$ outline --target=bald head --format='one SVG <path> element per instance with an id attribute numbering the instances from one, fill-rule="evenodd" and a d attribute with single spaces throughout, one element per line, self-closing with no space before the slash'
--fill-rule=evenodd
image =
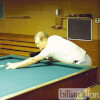
<path id="1" fill-rule="evenodd" d="M 34 38 L 36 43 L 40 42 L 38 41 L 43 41 L 43 40 L 48 38 L 49 37 L 47 33 L 42 32 L 38 32 L 35 36 Z"/>

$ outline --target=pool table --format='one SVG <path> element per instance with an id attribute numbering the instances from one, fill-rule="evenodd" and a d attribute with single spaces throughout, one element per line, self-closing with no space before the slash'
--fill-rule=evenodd
<path id="1" fill-rule="evenodd" d="M 97 67 L 85 66 L 73 64 L 67 64 L 60 62 L 55 62 L 47 60 L 43 60 L 39 62 L 23 68 L 16 69 L 10 70 L 6 70 L 6 66 L 4 67 L 0 67 L 0 100 L 10 99 L 11 100 L 54 100 L 58 99 L 58 89 L 61 88 L 85 88 L 92 85 L 96 84 L 97 80 L 96 77 Z M 27 58 L 27 57 L 18 56 L 12 55 L 8 55 L 6 56 L 0 57 L 0 65 L 4 65 L 8 62 L 18 62 L 23 60 Z"/>

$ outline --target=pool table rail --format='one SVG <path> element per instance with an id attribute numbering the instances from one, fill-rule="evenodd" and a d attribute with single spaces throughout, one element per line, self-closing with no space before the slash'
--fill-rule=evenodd
<path id="1" fill-rule="evenodd" d="M 14 93 L 1 97 L 0 96 L 0 100 L 4 100 L 9 99 L 14 100 L 11 98 L 15 98 L 24 94 L 30 93 L 30 92 L 35 90 L 38 91 L 38 89 L 44 88 L 50 86 L 50 88 L 53 84 L 57 84 L 58 82 L 58 84 L 62 82 L 60 81 L 66 81 L 68 79 L 68 80 L 72 77 L 73 77 L 77 76 L 77 78 L 79 74 L 79 77 L 82 73 L 83 74 L 81 78 L 80 76 L 80 79 L 85 75 L 85 77 L 89 77 L 87 76 L 91 77 L 90 76 L 89 74 L 91 73 L 87 71 L 93 71 L 93 73 L 96 73 L 92 70 L 95 68 L 91 67 L 91 68 L 83 70 L 79 72 L 74 73 L 70 75 L 67 75 L 57 79 L 52 80 L 48 82 L 43 83 L 29 88 L 22 90 L 18 92 Z M 69 87 L 69 83 L 67 87 L 66 85 L 67 85 L 67 81 L 65 86 L 65 83 L 64 82 L 63 87 L 63 88 L 73 88 L 71 87 L 76 88 L 88 88 L 86 87 L 91 86 L 95 84 L 96 84 L 96 80 L 93 80 L 91 84 L 90 82 L 92 81 L 88 82 L 89 84 L 86 84 L 85 81 L 86 83 L 86 79 L 84 79 L 84 83 L 85 83 L 84 86 L 80 85 L 79 86 L 75 84 L 77 84 L 78 80 L 79 82 L 80 80 L 77 79 L 77 81 L 74 82 L 72 81 L 71 85 L 72 83 L 76 85 L 74 86 L 74 85 Z M 61 87 L 60 87 L 57 89 L 62 88 L 62 84 Z M 48 98 L 47 100 L 49 100 L 49 98 L 50 97 L 45 97 Z M 35 100 L 39 100 L 40 99 L 36 99 L 37 97 L 35 99 Z M 19 99 L 13 99 L 16 100 L 21 100 Z M 80 82 L 78 83 L 82 84 Z M 43 100 L 42 97 L 41 100 Z M 87 80 L 88 81 L 89 81 L 89 79 Z M 26 100 L 28 99 L 23 99 Z M 50 92 L 51 94 L 51 91 Z"/>

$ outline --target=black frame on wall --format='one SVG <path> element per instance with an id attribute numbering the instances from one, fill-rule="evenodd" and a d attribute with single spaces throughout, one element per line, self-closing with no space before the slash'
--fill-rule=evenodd
<path id="1" fill-rule="evenodd" d="M 4 18 L 4 1 L 2 1 L 4 0 L 0 1 L 0 18 Z"/>
<path id="2" fill-rule="evenodd" d="M 92 39 L 92 19 L 86 18 L 68 18 L 67 21 L 67 38 L 69 39 L 78 40 L 82 40 L 91 41 Z"/>

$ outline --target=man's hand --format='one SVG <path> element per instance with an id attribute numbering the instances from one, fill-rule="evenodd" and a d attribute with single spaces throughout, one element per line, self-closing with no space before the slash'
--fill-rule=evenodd
<path id="1" fill-rule="evenodd" d="M 32 64 L 36 63 L 41 60 L 45 58 L 41 56 L 34 56 L 36 57 L 32 57 L 20 62 L 12 63 L 8 63 L 6 64 L 7 66 L 6 70 L 7 69 L 14 69 L 19 68 L 26 67 Z"/>
<path id="2" fill-rule="evenodd" d="M 7 65 L 6 69 L 8 70 L 9 69 L 16 69 L 17 68 L 17 64 L 15 63 L 8 63 L 5 65 Z"/>

